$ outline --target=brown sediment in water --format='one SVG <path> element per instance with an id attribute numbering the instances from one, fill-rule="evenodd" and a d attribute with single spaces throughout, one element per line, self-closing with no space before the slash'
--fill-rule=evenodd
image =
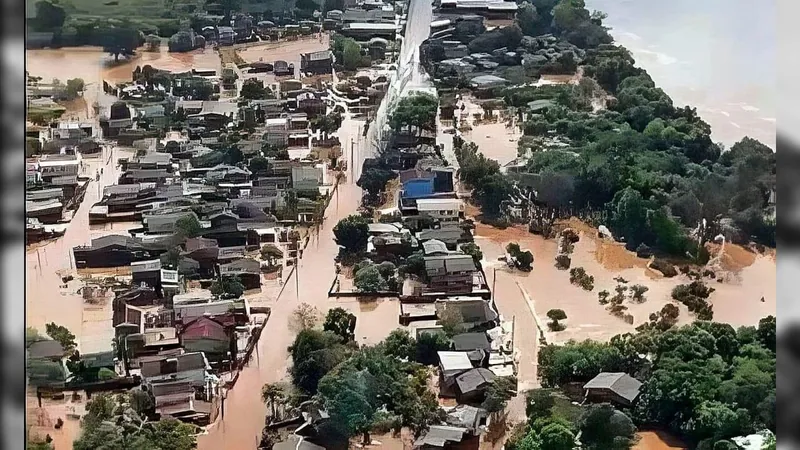
<path id="1" fill-rule="evenodd" d="M 639 440 L 633 448 L 633 450 L 684 450 L 689 448 L 677 438 L 663 431 L 641 431 L 636 434 Z"/>
<path id="2" fill-rule="evenodd" d="M 719 264 L 719 268 L 725 271 L 737 273 L 755 263 L 756 259 L 759 255 L 752 250 L 736 244 L 727 243 L 723 246 L 715 243 L 707 243 L 706 247 L 709 251 L 712 260 Z"/>

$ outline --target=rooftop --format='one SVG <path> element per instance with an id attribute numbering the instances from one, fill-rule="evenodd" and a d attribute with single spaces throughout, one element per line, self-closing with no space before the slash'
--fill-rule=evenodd
<path id="1" fill-rule="evenodd" d="M 456 382 L 461 393 L 467 393 L 475 391 L 487 384 L 492 382 L 496 377 L 493 372 L 488 369 L 482 368 L 474 368 L 456 377 Z"/>
<path id="2" fill-rule="evenodd" d="M 625 373 L 607 372 L 602 372 L 583 386 L 584 389 L 608 389 L 630 402 L 633 402 L 638 396 L 642 383 L 629 375 Z"/>

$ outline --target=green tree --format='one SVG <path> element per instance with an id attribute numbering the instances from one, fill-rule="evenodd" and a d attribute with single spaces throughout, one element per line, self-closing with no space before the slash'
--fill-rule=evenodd
<path id="1" fill-rule="evenodd" d="M 318 117 L 311 121 L 310 126 L 313 131 L 321 131 L 323 140 L 327 140 L 329 135 L 339 130 L 343 122 L 343 115 L 337 111 L 330 112 L 331 113 Z"/>
<path id="2" fill-rule="evenodd" d="M 372 201 L 377 201 L 384 190 L 387 183 L 398 176 L 394 171 L 378 168 L 367 168 L 362 172 L 360 177 L 357 182 L 357 186 L 365 190 Z"/>
<path id="3" fill-rule="evenodd" d="M 98 380 L 103 381 L 112 380 L 118 378 L 118 376 L 113 370 L 103 367 L 98 370 L 97 375 Z"/>
<path id="4" fill-rule="evenodd" d="M 183 239 L 197 237 L 202 233 L 202 227 L 196 216 L 192 215 L 188 215 L 180 218 L 175 223 L 175 231 L 178 236 Z"/>
<path id="5" fill-rule="evenodd" d="M 403 359 L 413 360 L 415 356 L 417 344 L 415 339 L 410 334 L 407 330 L 399 328 L 398 329 L 392 330 L 383 342 L 386 354 Z"/>
<path id="6" fill-rule="evenodd" d="M 315 329 L 304 329 L 299 332 L 289 350 L 293 362 L 290 372 L 294 386 L 298 388 L 302 393 L 310 397 L 317 393 L 317 388 L 320 381 L 326 374 L 350 356 L 352 350 L 344 344 L 341 337 L 333 333 Z"/>
<path id="7" fill-rule="evenodd" d="M 268 171 L 270 167 L 270 163 L 265 157 L 261 156 L 257 156 L 252 158 L 251 158 L 248 164 L 248 168 L 252 174 L 264 174 Z"/>
<path id="8" fill-rule="evenodd" d="M 579 427 L 581 434 L 581 441 L 585 448 L 592 450 L 625 450 L 630 449 L 635 441 L 636 428 L 630 418 L 622 412 L 616 410 L 610 405 L 606 405 L 590 406 L 580 420 Z"/>
<path id="9" fill-rule="evenodd" d="M 565 426 L 559 423 L 551 423 L 543 428 L 539 434 L 543 448 L 550 450 L 572 450 L 575 446 L 575 436 L 571 430 Z"/>
<path id="10" fill-rule="evenodd" d="M 513 192 L 513 187 L 507 177 L 499 173 L 496 173 L 481 180 L 480 185 L 476 186 L 475 194 L 481 209 L 482 214 L 490 218 L 496 218 L 500 216 L 502 211 L 501 206 L 504 201 L 508 200 Z"/>
<path id="11" fill-rule="evenodd" d="M 531 423 L 532 422 L 540 418 L 546 418 L 552 416 L 552 410 L 555 405 L 555 399 L 551 391 L 544 389 L 537 389 L 526 392 L 526 415 Z"/>
<path id="12" fill-rule="evenodd" d="M 66 354 L 71 354 L 77 347 L 76 336 L 65 327 L 52 322 L 45 325 L 46 333 L 49 337 L 58 342 L 64 349 Z"/>
<path id="13" fill-rule="evenodd" d="M 36 16 L 34 21 L 32 21 L 35 28 L 41 31 L 52 31 L 61 28 L 64 24 L 66 17 L 66 13 L 63 7 L 50 1 L 44 0 L 35 3 Z"/>
<path id="14" fill-rule="evenodd" d="M 551 321 L 548 325 L 551 330 L 556 331 L 562 331 L 565 327 L 558 321 L 562 320 L 566 320 L 567 316 L 565 312 L 561 309 L 552 309 L 547 312 L 547 317 L 551 319 Z"/>
<path id="15" fill-rule="evenodd" d="M 434 333 L 423 333 L 419 335 L 416 341 L 416 346 L 414 360 L 421 364 L 430 366 L 438 363 L 438 352 L 450 350 L 451 345 L 450 338 L 444 333 L 432 332 Z"/>
<path id="16" fill-rule="evenodd" d="M 398 103 L 390 119 L 390 125 L 394 131 L 399 131 L 407 128 L 417 130 L 417 134 L 421 134 L 423 130 L 431 130 L 435 129 L 438 106 L 438 100 L 435 96 L 425 93 L 418 93 L 402 98 Z"/>
<path id="17" fill-rule="evenodd" d="M 115 62 L 118 62 L 120 56 L 129 57 L 135 55 L 135 50 L 141 43 L 142 38 L 139 31 L 128 25 L 110 28 L 103 38 L 103 50 L 115 57 Z"/>
<path id="18" fill-rule="evenodd" d="M 225 299 L 231 298 L 232 299 L 238 298 L 242 296 L 244 292 L 244 285 L 239 281 L 238 277 L 228 277 L 224 276 L 217 280 L 216 280 L 211 284 L 210 291 L 214 296 Z"/>
<path id="19" fill-rule="evenodd" d="M 341 307 L 329 309 L 322 328 L 326 331 L 330 331 L 340 336 L 346 341 L 353 341 L 355 337 L 356 316 Z"/>
<path id="20" fill-rule="evenodd" d="M 494 379 L 487 389 L 485 398 L 481 406 L 485 410 L 490 413 L 502 411 L 506 406 L 508 401 L 517 394 L 517 381 L 515 377 L 511 376 L 505 377 L 498 377 Z"/>
<path id="21" fill-rule="evenodd" d="M 26 327 L 25 342 L 26 348 L 32 344 L 39 341 L 45 340 L 46 338 L 40 335 L 39 331 L 33 327 Z"/>
<path id="22" fill-rule="evenodd" d="M 350 253 L 357 253 L 365 250 L 367 245 L 369 233 L 368 220 L 359 215 L 350 215 L 337 223 L 333 230 L 336 242 L 339 246 L 344 247 L 344 250 Z"/>
<path id="23" fill-rule="evenodd" d="M 483 254 L 479 246 L 473 242 L 461 244 L 460 249 L 462 252 L 471 256 L 477 267 L 480 267 L 481 261 L 483 257 Z"/>
<path id="24" fill-rule="evenodd" d="M 261 392 L 261 400 L 270 408 L 271 414 L 271 420 L 274 421 L 278 420 L 277 409 L 286 399 L 286 393 L 284 388 L 281 384 L 275 383 L 267 383 L 263 385 Z"/>
<path id="25" fill-rule="evenodd" d="M 274 95 L 270 89 L 264 86 L 263 81 L 251 77 L 243 82 L 240 92 L 240 97 L 250 100 L 258 100 L 274 98 Z"/>
<path id="26" fill-rule="evenodd" d="M 760 320 L 758 324 L 757 333 L 758 339 L 762 346 L 774 352 L 776 351 L 776 317 L 771 315 Z"/>
<path id="27" fill-rule="evenodd" d="M 387 281 L 380 273 L 379 269 L 375 265 L 371 265 L 357 272 L 354 278 L 354 284 L 358 291 L 364 293 L 374 293 L 387 291 L 389 288 Z"/>
<path id="28" fill-rule="evenodd" d="M 343 43 L 342 59 L 342 63 L 347 71 L 353 71 L 362 65 L 362 61 L 361 46 L 355 40 L 349 39 Z"/>

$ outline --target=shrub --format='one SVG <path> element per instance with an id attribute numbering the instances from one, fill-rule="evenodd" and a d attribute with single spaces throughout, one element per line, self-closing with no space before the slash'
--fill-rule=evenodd
<path id="1" fill-rule="evenodd" d="M 566 320 L 567 316 L 565 312 L 561 309 L 552 309 L 547 312 L 547 317 L 551 319 L 552 322 L 548 323 L 548 327 L 549 327 L 551 331 L 563 331 L 566 327 L 558 321 L 562 320 Z"/>
<path id="2" fill-rule="evenodd" d="M 580 286 L 585 290 L 589 291 L 593 290 L 594 286 L 594 277 L 590 275 L 586 274 L 585 269 L 580 267 L 570 269 L 570 282 L 574 285 Z"/>

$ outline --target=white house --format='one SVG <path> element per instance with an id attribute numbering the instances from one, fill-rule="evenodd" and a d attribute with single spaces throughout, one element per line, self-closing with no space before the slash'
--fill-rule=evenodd
<path id="1" fill-rule="evenodd" d="M 435 219 L 438 219 L 441 223 L 456 222 L 463 216 L 464 210 L 464 205 L 462 200 L 458 199 L 441 199 L 416 199 L 417 209 L 420 214 L 426 214 Z"/>

